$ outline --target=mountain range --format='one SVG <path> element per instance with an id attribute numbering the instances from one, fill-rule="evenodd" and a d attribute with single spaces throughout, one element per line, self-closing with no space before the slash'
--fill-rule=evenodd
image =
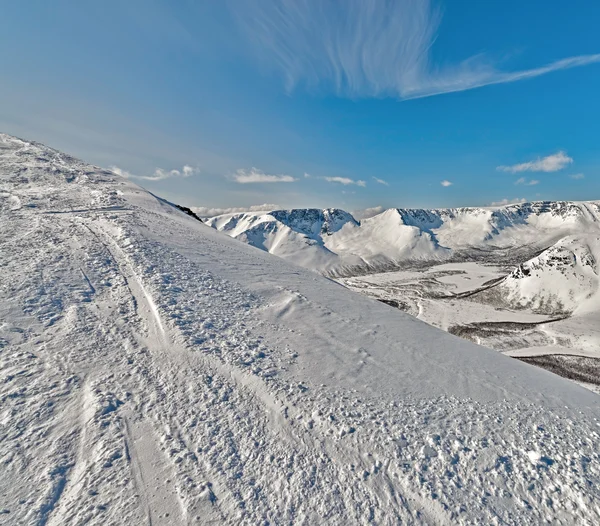
<path id="1" fill-rule="evenodd" d="M 593 307 L 597 302 L 587 303 L 598 291 L 600 222 L 600 202 L 559 202 L 526 203 L 494 208 L 406 209 L 391 209 L 359 222 L 350 213 L 336 209 L 305 209 L 228 214 L 205 219 L 208 225 L 234 238 L 283 258 L 333 277 L 344 277 L 452 262 L 475 261 L 507 267 L 506 278 L 495 283 L 493 289 L 479 293 L 477 297 L 515 308 L 530 308 L 535 312 L 558 315 Z"/>
<path id="2" fill-rule="evenodd" d="M 486 260 L 511 264 L 519 264 L 552 245 L 565 236 L 600 231 L 600 202 L 559 202 L 524 203 L 495 208 L 403 209 L 389 209 L 373 217 L 358 222 L 350 213 L 336 209 L 314 209 L 282 210 L 228 214 L 205 219 L 208 225 L 235 238 L 311 269 L 335 276 L 403 268 L 408 263 L 471 260 Z"/>

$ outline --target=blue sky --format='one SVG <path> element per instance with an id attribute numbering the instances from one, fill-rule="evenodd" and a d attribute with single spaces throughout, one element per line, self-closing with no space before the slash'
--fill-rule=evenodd
<path id="1" fill-rule="evenodd" d="M 314 0 L 234 0 L 212 1 L 142 0 L 91 2 L 29 0 L 3 3 L 0 21 L 0 130 L 46 143 L 104 167 L 114 167 L 146 188 L 188 206 L 245 207 L 267 203 L 285 207 L 340 207 L 351 210 L 382 205 L 419 207 L 481 205 L 521 199 L 600 199 L 600 102 L 600 66 L 599 1 L 514 1 Z"/>

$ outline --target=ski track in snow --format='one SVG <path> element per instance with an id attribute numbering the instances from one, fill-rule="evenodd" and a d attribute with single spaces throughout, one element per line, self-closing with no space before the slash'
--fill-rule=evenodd
<path id="1" fill-rule="evenodd" d="M 490 401 L 450 395 L 395 396 L 362 386 L 366 372 L 386 367 L 380 355 L 363 345 L 337 355 L 336 341 L 345 334 L 361 335 L 373 326 L 357 327 L 355 315 L 320 301 L 284 278 L 263 277 L 280 283 L 267 299 L 240 274 L 241 285 L 216 261 L 233 259 L 244 264 L 247 272 L 268 264 L 265 256 L 227 240 L 177 211 L 172 211 L 129 183 L 40 146 L 5 141 L 0 151 L 1 191 L 20 200 L 0 209 L 2 268 L 0 299 L 0 518 L 2 524 L 60 525 L 65 524 L 486 524 L 597 524 L 600 520 L 600 430 L 596 406 L 563 410 L 517 397 Z M 330 381 L 313 375 L 304 354 L 320 348 L 323 369 L 337 371 Z M 298 269 L 298 283 L 311 283 L 333 292 L 338 285 Z M 331 329 L 321 335 L 297 317 L 311 311 Z M 379 307 L 361 298 L 366 310 Z M 297 272 L 291 266 L 284 267 L 291 277 Z M 398 322 L 413 327 L 398 313 Z M 578 389 L 563 382 L 559 389 Z M 46 214 L 48 208 L 66 213 Z"/>

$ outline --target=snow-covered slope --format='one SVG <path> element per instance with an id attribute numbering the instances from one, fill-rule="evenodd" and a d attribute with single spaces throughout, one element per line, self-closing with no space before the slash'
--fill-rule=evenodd
<path id="1" fill-rule="evenodd" d="M 346 225 L 357 226 L 357 222 L 349 213 L 336 209 L 298 209 L 296 210 L 282 210 L 267 212 L 229 214 L 208 219 L 207 224 L 253 246 L 297 263 L 308 268 L 319 269 L 334 267 L 340 264 L 340 257 L 326 247 L 327 238 L 339 231 Z M 360 264 L 361 260 L 355 257 L 350 261 L 354 264 Z"/>
<path id="2" fill-rule="evenodd" d="M 221 234 L 126 180 L 37 144 L 0 135 L 0 246 L 2 273 L 0 293 L 0 518 L 1 524 L 399 524 L 597 524 L 600 520 L 600 397 L 566 380 L 449 335 L 385 305 L 352 292 L 334 282 Z"/>
<path id="3" fill-rule="evenodd" d="M 442 245 L 452 249 L 460 249 L 490 245 L 495 246 L 520 246 L 534 241 L 538 246 L 542 242 L 584 230 L 599 230 L 600 204 L 596 202 L 558 202 L 538 202 L 517 204 L 493 208 L 463 208 L 426 210 L 412 209 L 398 209 L 404 224 L 416 226 L 422 230 L 434 233 L 438 242 Z"/>
<path id="4" fill-rule="evenodd" d="M 356 268 L 367 269 L 378 269 L 393 265 L 404 259 L 435 259 L 447 257 L 448 250 L 438 246 L 431 233 L 404 223 L 398 210 L 392 209 L 359 223 L 349 213 L 335 209 L 315 210 L 310 208 L 262 213 L 255 212 L 225 215 L 207 219 L 209 225 L 237 239 L 311 269 L 336 273 Z"/>
<path id="5" fill-rule="evenodd" d="M 235 214 L 211 218 L 208 223 L 215 228 L 252 245 L 310 268 L 335 274 L 391 268 L 407 261 L 481 258 L 486 256 L 497 262 L 498 257 L 508 261 L 515 252 L 526 255 L 546 248 L 565 236 L 585 232 L 600 232 L 600 204 L 596 202 L 534 202 L 495 208 L 411 209 L 389 209 L 381 214 L 358 223 L 348 214 L 342 211 L 335 212 L 347 220 L 337 224 L 343 227 L 327 231 L 326 235 L 314 235 L 320 232 L 324 214 L 330 211 L 301 210 Z M 291 216 L 304 219 L 301 223 L 282 219 Z"/>
<path id="6" fill-rule="evenodd" d="M 539 255 L 520 265 L 498 285 L 482 294 L 491 299 L 495 296 L 512 307 L 521 308 L 528 308 L 536 312 L 556 315 L 577 313 L 581 314 L 597 310 L 600 304 L 597 296 L 599 288 L 600 232 L 592 234 L 565 237 Z"/>

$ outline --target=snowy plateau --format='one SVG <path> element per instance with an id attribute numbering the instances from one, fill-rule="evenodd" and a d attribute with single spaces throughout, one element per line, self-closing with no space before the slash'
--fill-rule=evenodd
<path id="1" fill-rule="evenodd" d="M 576 325 L 592 349 L 585 318 L 596 314 L 597 204 L 534 204 L 491 210 L 408 213 L 394 209 L 360 223 L 343 211 L 282 212 L 215 218 L 207 225 L 128 180 L 36 143 L 0 134 L 0 525 L 358 524 L 600 524 L 600 397 L 577 383 L 434 327 L 411 314 L 457 325 L 454 311 L 441 321 L 445 300 L 464 318 L 460 330 L 490 347 L 474 317 L 504 309 L 508 316 L 527 315 L 532 325 L 551 316 Z M 218 228 L 263 249 L 231 239 Z M 549 288 L 560 277 L 561 290 Z M 368 296 L 349 289 L 368 289 Z"/>

